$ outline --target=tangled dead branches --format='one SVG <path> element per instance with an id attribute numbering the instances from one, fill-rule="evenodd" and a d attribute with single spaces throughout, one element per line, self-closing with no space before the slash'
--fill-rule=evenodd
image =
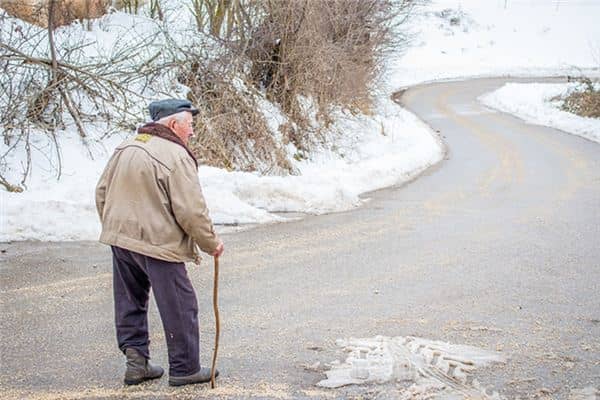
<path id="1" fill-rule="evenodd" d="M 375 85 L 383 70 L 382 62 L 387 52 L 401 48 L 408 40 L 399 29 L 413 6 L 423 0 L 232 0 L 190 0 L 190 20 L 183 24 L 178 20 L 169 19 L 169 15 L 178 15 L 154 0 L 148 3 L 150 16 L 158 16 L 160 22 L 144 17 L 122 30 L 124 39 L 107 50 L 84 34 L 84 29 L 75 24 L 55 31 L 52 10 L 48 12 L 47 30 L 0 13 L 0 131 L 5 147 L 0 157 L 0 184 L 10 191 L 23 186 L 30 169 L 32 132 L 47 134 L 58 159 L 57 173 L 60 177 L 60 149 L 56 134 L 72 127 L 84 143 L 98 139 L 98 124 L 104 127 L 103 137 L 117 130 L 132 130 L 145 113 L 146 104 L 153 98 L 186 94 L 202 112 L 196 122 L 197 140 L 192 144 L 205 164 L 241 170 L 257 170 L 263 173 L 283 174 L 294 172 L 285 149 L 290 141 L 301 152 L 309 150 L 322 128 L 331 123 L 337 110 L 347 110 L 353 113 L 369 113 L 373 103 Z M 7 155 L 17 150 L 25 153 L 22 169 L 23 180 L 19 186 L 1 175 L 2 167 L 8 164 Z M 274 123 L 263 103 L 266 96 L 285 120 Z M 152 25 L 133 36 L 134 26 Z M 49 7 L 54 7 L 59 0 L 49 0 Z"/>
<path id="2" fill-rule="evenodd" d="M 107 127 L 105 135 L 117 129 L 131 129 L 139 122 L 140 110 L 145 102 L 141 94 L 170 62 L 161 57 L 160 51 L 152 46 L 160 32 L 153 32 L 139 38 L 135 42 L 113 48 L 109 54 L 97 54 L 96 43 L 86 40 L 84 35 L 72 30 L 62 30 L 59 41 L 53 28 L 53 9 L 55 0 L 50 0 L 47 29 L 27 24 L 0 12 L 0 123 L 3 142 L 9 150 L 0 156 L 0 166 L 6 164 L 6 158 L 12 150 L 30 151 L 29 140 L 31 130 L 42 131 L 51 136 L 56 144 L 55 150 L 60 161 L 60 150 L 55 135 L 57 131 L 73 126 L 86 145 L 89 137 L 85 124 L 98 122 Z M 0 175 L 0 182 L 8 191 L 15 191 L 23 185 L 30 168 L 29 163 L 23 167 L 23 179 L 19 187 Z M 60 176 L 60 162 L 56 167 L 58 176 Z M 31 158 L 27 153 L 27 164 Z"/>
<path id="3" fill-rule="evenodd" d="M 406 44 L 408 37 L 398 28 L 418 2 L 409 0 L 335 0 L 321 1 L 299 0 L 273 0 L 259 4 L 263 17 L 259 23 L 252 28 L 246 54 L 251 63 L 250 79 L 256 87 L 264 89 L 271 100 L 280 104 L 285 112 L 305 133 L 303 143 L 295 143 L 301 147 L 306 145 L 313 133 L 309 128 L 306 110 L 302 103 L 303 98 L 313 99 L 317 108 L 317 116 L 326 127 L 332 120 L 331 111 L 335 108 L 346 109 L 353 113 L 369 113 L 372 105 L 375 86 L 383 71 L 383 59 L 388 52 L 400 50 Z"/>

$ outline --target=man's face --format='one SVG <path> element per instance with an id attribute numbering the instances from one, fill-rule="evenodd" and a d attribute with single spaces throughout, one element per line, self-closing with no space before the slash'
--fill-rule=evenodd
<path id="1" fill-rule="evenodd" d="M 169 124 L 169 128 L 180 138 L 181 138 L 184 143 L 187 144 L 190 137 L 193 133 L 193 115 L 189 112 L 185 112 L 184 117 L 180 120 L 176 118 L 172 119 Z"/>

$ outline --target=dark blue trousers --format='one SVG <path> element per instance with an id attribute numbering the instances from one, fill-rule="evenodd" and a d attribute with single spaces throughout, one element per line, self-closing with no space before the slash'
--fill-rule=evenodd
<path id="1" fill-rule="evenodd" d="M 113 256 L 113 282 L 116 332 L 119 349 L 124 352 L 126 348 L 134 348 L 149 359 L 149 346 L 147 313 L 150 288 L 153 292 L 163 325 L 167 345 L 169 362 L 169 372 L 171 376 L 184 376 L 196 373 L 200 370 L 199 355 L 199 342 L 198 307 L 195 293 L 186 271 L 184 263 L 167 262 L 111 245 Z"/>

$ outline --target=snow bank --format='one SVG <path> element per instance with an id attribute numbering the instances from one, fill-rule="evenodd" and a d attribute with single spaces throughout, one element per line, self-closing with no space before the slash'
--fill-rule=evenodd
<path id="1" fill-rule="evenodd" d="M 319 214 L 350 209 L 360 204 L 359 194 L 392 185 L 409 179 L 430 165 L 440 160 L 443 154 L 441 145 L 429 128 L 411 113 L 389 102 L 380 108 L 380 114 L 373 117 L 341 117 L 335 128 L 344 134 L 335 141 L 335 149 L 323 149 L 311 155 L 311 159 L 293 164 L 301 173 L 296 176 L 260 176 L 256 174 L 233 172 L 212 168 L 200 168 L 201 181 L 207 186 L 206 195 L 210 202 L 213 188 L 233 193 L 237 198 L 254 207 L 272 212 L 299 212 Z M 214 213 L 216 220 L 226 223 L 243 221 L 225 219 L 225 210 L 219 210 L 216 195 Z"/>
<path id="2" fill-rule="evenodd" d="M 575 82 L 558 84 L 540 83 L 525 84 L 519 83 L 508 83 L 496 91 L 480 96 L 479 100 L 488 106 L 506 112 L 511 113 L 524 120 L 531 123 L 553 127 L 582 137 L 600 143 L 600 119 L 582 117 L 559 109 L 562 101 L 558 100 L 550 101 L 554 96 L 565 96 L 576 90 L 582 90 L 582 84 Z"/>
<path id="3" fill-rule="evenodd" d="M 379 108 L 379 115 L 372 117 L 340 117 L 335 128 L 344 134 L 336 142 L 337 150 L 324 149 L 313 154 L 310 160 L 295 161 L 295 166 L 302 174 L 297 176 L 262 176 L 253 173 L 228 171 L 210 167 L 200 167 L 199 176 L 214 223 L 220 224 L 240 224 L 276 222 L 284 219 L 270 212 L 281 211 L 319 214 L 350 209 L 360 204 L 359 194 L 407 180 L 443 157 L 442 146 L 429 128 L 411 113 L 386 100 Z M 72 132 L 61 140 L 62 171 L 60 181 L 55 180 L 56 170 L 40 168 L 48 162 L 41 152 L 34 152 L 33 167 L 27 190 L 22 193 L 1 192 L 1 212 L 0 241 L 23 240 L 97 240 L 100 228 L 94 204 L 94 187 L 112 151 L 125 136 L 112 138 L 108 142 L 92 145 L 93 161 L 82 150 L 81 139 Z M 35 147 L 44 148 L 53 145 L 46 135 L 39 135 L 32 139 Z M 11 165 L 20 166 L 23 160 L 11 160 Z M 50 164 L 57 165 L 59 158 L 55 155 Z M 17 176 L 18 168 L 12 172 Z"/>

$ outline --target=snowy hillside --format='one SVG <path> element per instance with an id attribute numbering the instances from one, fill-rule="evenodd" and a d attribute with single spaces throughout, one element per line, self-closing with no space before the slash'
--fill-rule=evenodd
<path id="1" fill-rule="evenodd" d="M 600 2 L 592 0 L 438 0 L 432 2 L 411 22 L 414 32 L 418 33 L 410 50 L 403 56 L 391 61 L 394 72 L 392 82 L 394 88 L 432 80 L 479 76 L 496 76 L 507 75 L 518 76 L 579 75 L 581 70 L 600 77 L 600 25 L 597 21 L 600 15 Z"/>
<path id="2" fill-rule="evenodd" d="M 597 21 L 600 10 L 600 2 L 580 1 L 561 2 L 545 1 L 506 1 L 480 1 L 435 1 L 419 12 L 411 24 L 416 36 L 411 48 L 404 54 L 390 57 L 387 90 L 380 94 L 377 114 L 367 117 L 341 116 L 332 130 L 341 133 L 334 149 L 327 147 L 312 154 L 308 160 L 293 161 L 301 176 L 280 177 L 202 167 L 199 174 L 213 219 L 218 225 L 274 222 L 283 219 L 271 212 L 283 211 L 322 213 L 345 210 L 361 205 L 359 194 L 403 182 L 443 158 L 443 147 L 436 135 L 413 115 L 392 102 L 388 96 L 399 87 L 436 79 L 499 74 L 536 75 L 574 73 L 579 69 L 597 68 L 600 63 L 600 25 Z M 21 240 L 96 240 L 100 229 L 94 205 L 94 187 L 105 163 L 121 137 L 115 136 L 101 145 L 92 146 L 94 159 L 87 157 L 74 130 L 64 134 L 60 144 L 63 164 L 60 182 L 56 180 L 56 171 L 44 170 L 45 158 L 35 160 L 25 193 L 9 193 L 2 190 L 0 241 Z M 118 22 L 131 17 L 122 12 L 109 17 Z M 23 166 L 17 156 L 9 167 L 18 170 Z M 272 119 L 277 121 L 277 111 L 274 107 Z M 140 124 L 148 116 L 140 116 Z M 49 145 L 46 139 L 40 146 Z"/>

